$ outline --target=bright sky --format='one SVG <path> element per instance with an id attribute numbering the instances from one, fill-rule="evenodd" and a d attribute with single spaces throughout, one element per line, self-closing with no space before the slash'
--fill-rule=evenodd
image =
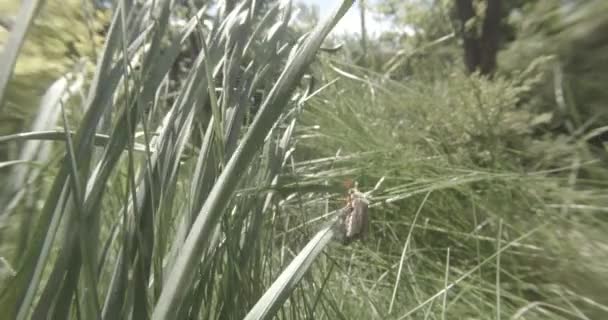
<path id="1" fill-rule="evenodd" d="M 347 13 L 340 21 L 332 33 L 334 34 L 353 33 L 360 33 L 360 14 L 358 1 L 356 1 Z M 317 5 L 319 8 L 321 21 L 335 10 L 342 2 L 342 0 L 296 0 L 309 5 Z M 376 20 L 369 12 L 366 12 L 366 26 L 368 33 L 371 36 L 376 35 L 383 31 L 391 30 L 391 25 L 385 21 Z M 376 1 L 372 0 L 367 0 L 366 3 L 369 6 L 374 5 Z"/>

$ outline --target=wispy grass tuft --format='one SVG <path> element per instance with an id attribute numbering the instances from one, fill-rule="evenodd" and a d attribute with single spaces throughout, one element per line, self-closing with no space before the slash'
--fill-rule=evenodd
<path id="1" fill-rule="evenodd" d="M 340 266 L 328 280 L 325 289 L 339 307 L 332 316 L 347 318 L 514 318 L 522 316 L 541 319 L 600 318 L 606 315 L 608 302 L 602 293 L 608 289 L 603 281 L 608 254 L 607 239 L 601 232 L 607 225 L 600 215 L 608 203 L 604 193 L 606 185 L 600 181 L 606 171 L 596 153 L 582 140 L 537 134 L 537 114 L 520 106 L 534 86 L 537 61 L 519 76 L 489 80 L 462 74 L 457 68 L 444 70 L 445 76 L 430 83 L 424 75 L 410 77 L 407 81 L 397 82 L 376 73 L 333 58 L 318 66 L 317 72 L 327 81 L 339 79 L 306 104 L 303 123 L 296 137 L 299 146 L 292 174 L 300 186 L 322 184 L 335 185 L 347 179 L 359 180 L 362 190 L 369 189 L 383 177 L 383 185 L 372 196 L 370 239 L 366 243 L 338 250 L 332 258 Z M 310 193 L 284 206 L 307 213 L 299 227 L 290 228 L 287 238 L 318 228 L 325 207 L 339 207 L 340 201 L 335 194 Z"/>

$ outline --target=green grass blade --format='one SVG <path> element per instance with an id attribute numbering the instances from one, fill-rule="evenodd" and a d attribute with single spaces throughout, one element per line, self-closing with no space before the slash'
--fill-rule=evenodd
<path id="1" fill-rule="evenodd" d="M 262 144 L 266 136 L 281 112 L 305 69 L 312 60 L 316 52 L 327 35 L 352 4 L 352 1 L 344 1 L 338 10 L 324 23 L 315 30 L 301 48 L 299 48 L 294 57 L 288 64 L 262 106 L 257 116 L 242 142 L 234 153 L 212 190 L 193 226 L 176 260 L 174 268 L 170 271 L 168 279 L 153 313 L 153 319 L 167 319 L 179 309 L 180 302 L 190 287 L 196 266 L 207 246 L 211 233 L 225 209 L 230 198 L 236 187 L 241 173 L 250 162 Z"/>
<path id="2" fill-rule="evenodd" d="M 0 111 L 2 111 L 4 96 L 19 54 L 25 40 L 28 30 L 32 24 L 37 13 L 40 7 L 44 4 L 44 0 L 27 0 L 22 2 L 21 8 L 15 23 L 11 30 L 7 43 L 4 44 L 4 52 L 0 55 L 2 63 L 0 66 Z"/>
<path id="3" fill-rule="evenodd" d="M 47 198 L 38 223 L 34 229 L 34 236 L 25 253 L 21 262 L 21 267 L 18 274 L 13 283 L 12 289 L 16 297 L 21 315 L 25 316 L 40 282 L 41 272 L 47 261 L 49 247 L 53 241 L 57 229 L 50 229 L 49 226 L 57 226 L 50 221 L 58 224 L 64 209 L 60 204 L 67 196 L 66 185 L 69 169 L 65 160 L 56 176 Z M 116 46 L 116 32 L 115 21 L 110 28 L 109 38 L 95 75 L 87 103 L 87 112 L 74 140 L 75 153 L 78 154 L 79 167 L 86 171 L 90 157 L 89 149 L 92 144 L 91 140 L 95 135 L 95 129 L 105 106 L 111 97 L 111 93 L 96 86 L 100 79 L 110 73 L 111 57 Z M 1 299 L 3 304 L 9 296 L 3 294 Z"/>
<path id="4" fill-rule="evenodd" d="M 251 320 L 270 319 L 274 317 L 276 313 L 298 284 L 301 279 L 317 257 L 331 241 L 335 232 L 330 226 L 318 232 L 298 254 L 279 276 L 249 312 L 244 320 Z"/>

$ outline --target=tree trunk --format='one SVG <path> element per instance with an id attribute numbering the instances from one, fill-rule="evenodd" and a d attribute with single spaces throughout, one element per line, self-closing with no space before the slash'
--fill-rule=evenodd
<path id="1" fill-rule="evenodd" d="M 456 0 L 458 16 L 460 20 L 461 30 L 460 30 L 463 38 L 464 54 L 464 58 L 467 69 L 471 73 L 475 71 L 479 65 L 481 60 L 480 55 L 481 54 L 480 49 L 479 41 L 477 36 L 475 30 L 467 30 L 466 25 L 467 22 L 475 17 L 475 13 L 473 7 L 472 0 Z"/>
<path id="2" fill-rule="evenodd" d="M 365 59 L 367 55 L 367 34 L 366 30 L 365 11 L 365 1 L 363 0 L 359 0 L 360 11 L 361 33 L 361 41 L 362 53 L 363 59 Z"/>
<path id="3" fill-rule="evenodd" d="M 482 24 L 481 35 L 478 35 L 475 28 L 471 30 L 467 30 L 466 26 L 467 22 L 476 17 L 475 11 L 473 7 L 473 0 L 456 0 L 456 7 L 461 26 L 461 32 L 464 44 L 464 58 L 467 69 L 470 73 L 478 71 L 483 75 L 491 76 L 496 68 L 496 59 L 500 35 L 501 4 L 501 0 L 486 0 L 487 4 L 486 8 L 485 17 Z"/>
<path id="4" fill-rule="evenodd" d="M 485 75 L 489 75 L 493 73 L 496 68 L 496 58 L 498 49 L 500 34 L 501 4 L 501 0 L 487 0 L 487 6 L 483 26 L 480 46 L 481 52 L 480 72 Z"/>

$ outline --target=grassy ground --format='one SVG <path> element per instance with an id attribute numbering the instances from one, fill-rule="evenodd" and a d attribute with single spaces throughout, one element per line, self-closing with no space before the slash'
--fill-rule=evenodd
<path id="1" fill-rule="evenodd" d="M 364 243 L 348 247 L 337 246 L 330 251 L 322 274 L 335 264 L 334 274 L 327 279 L 325 293 L 347 318 L 510 319 L 601 319 L 607 315 L 606 284 L 608 253 L 606 225 L 605 167 L 584 140 L 571 136 L 542 135 L 542 119 L 526 108 L 525 97 L 533 94 L 534 82 L 499 79 L 491 81 L 463 76 L 457 69 L 446 70 L 443 79 L 433 81 L 415 76 L 404 82 L 386 80 L 370 71 L 330 61 L 324 65 L 324 78 L 336 81 L 308 103 L 297 141 L 301 160 L 293 169 L 301 184 L 326 182 L 331 185 L 350 178 L 358 180 L 363 191 L 372 190 L 371 237 Z M 325 201 L 310 199 L 303 208 L 313 217 L 323 213 Z M 341 206 L 340 199 L 329 197 L 329 207 Z M 529 71 L 519 79 L 533 79 L 535 71 Z M 325 158 L 315 162 L 311 157 Z"/>
<path id="2" fill-rule="evenodd" d="M 202 9 L 184 26 L 174 27 L 169 23 L 170 1 L 159 1 L 158 7 L 119 7 L 115 13 L 92 80 L 76 69 L 54 83 L 41 104 L 29 136 L 1 136 L 0 142 L 20 151 L 19 161 L 0 162 L 11 182 L 2 192 L 0 305 L 9 318 L 102 319 L 268 319 L 274 316 L 284 319 L 602 319 L 608 315 L 608 240 L 605 234 L 608 200 L 603 152 L 588 143 L 594 133 L 559 133 L 548 127 L 549 116 L 533 104 L 540 83 L 544 81 L 547 59 L 532 60 L 523 70 L 489 80 L 463 74 L 460 65 L 442 58 L 413 66 L 414 75 L 397 82 L 324 53 L 312 68 L 318 84 L 315 93 L 297 85 L 334 21 L 328 21 L 305 39 L 296 40 L 287 28 L 290 7 L 272 7 L 263 18 L 244 2 L 224 17 L 209 18 Z M 328 226 L 345 203 L 345 182 L 354 180 L 370 199 L 371 229 L 368 239 L 346 246 L 334 240 L 337 230 Z M 178 80 L 170 77 L 182 51 L 194 42 L 202 45 Z M 266 94 L 260 107 L 250 103 L 259 90 Z M 214 19 L 217 28 L 204 27 L 197 19 Z"/>

